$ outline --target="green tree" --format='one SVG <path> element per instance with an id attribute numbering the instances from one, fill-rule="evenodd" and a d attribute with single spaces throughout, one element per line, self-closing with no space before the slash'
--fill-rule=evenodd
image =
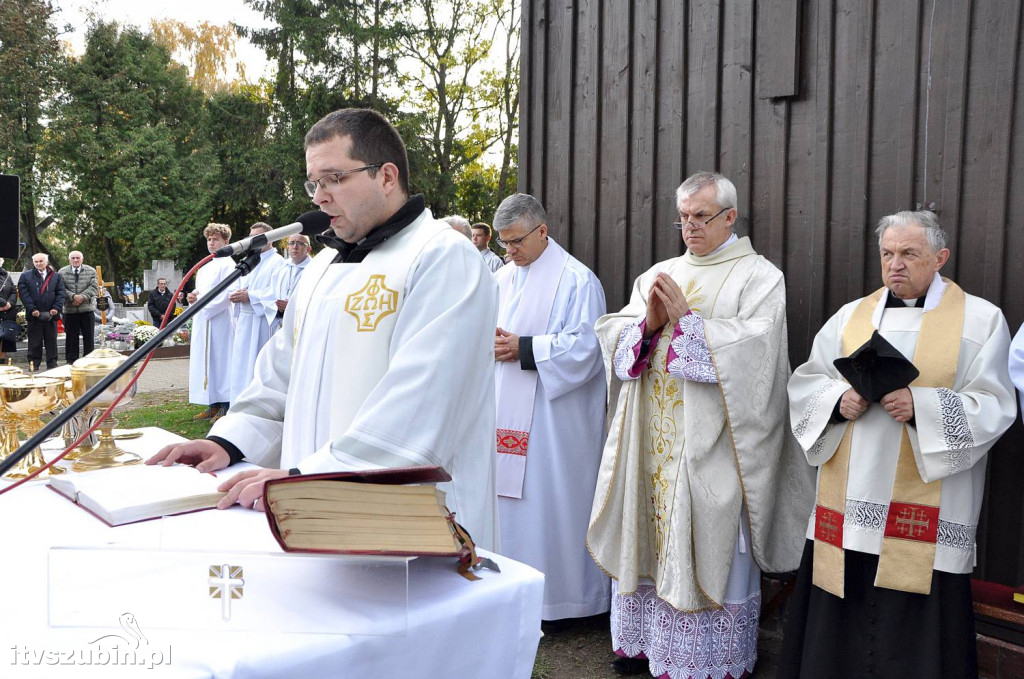
<path id="1" fill-rule="evenodd" d="M 39 156 L 44 134 L 48 99 L 56 90 L 59 77 L 66 64 L 54 22 L 54 8 L 49 0 L 1 0 L 0 5 L 0 172 L 18 175 L 21 181 L 21 206 L 22 238 L 29 252 L 50 252 L 39 238 L 36 227 L 40 195 Z M 14 262 L 8 262 L 8 267 L 16 266 Z"/>
<path id="2" fill-rule="evenodd" d="M 50 127 L 47 154 L 52 168 L 54 207 L 64 237 L 80 248 L 92 262 L 104 264 L 105 276 L 119 283 L 138 280 L 153 258 L 170 258 L 185 266 L 200 232 L 211 215 L 211 184 L 219 171 L 218 161 L 200 134 L 204 117 L 203 92 L 191 86 L 186 68 L 171 61 L 169 50 L 135 27 L 121 29 L 116 23 L 96 23 L 88 29 L 83 57 L 72 60 Z"/>
<path id="3" fill-rule="evenodd" d="M 490 0 L 491 12 L 497 23 L 496 35 L 500 38 L 504 53 L 499 67 L 485 70 L 481 90 L 481 97 L 497 131 L 502 144 L 502 156 L 497 191 L 502 197 L 509 195 L 515 187 L 516 182 L 514 165 L 518 156 L 518 118 L 520 94 L 519 87 L 520 61 L 520 6 L 518 0 Z"/>
<path id="4" fill-rule="evenodd" d="M 416 66 L 405 75 L 412 91 L 405 101 L 424 117 L 428 134 L 425 140 L 436 175 L 436 186 L 428 198 L 436 214 L 448 214 L 456 193 L 454 179 L 463 167 L 477 159 L 499 139 L 494 130 L 487 127 L 486 113 L 477 95 L 479 74 L 491 48 L 494 26 L 489 13 L 489 0 L 408 0 L 405 9 L 406 22 L 415 28 L 399 38 L 400 52 Z"/>

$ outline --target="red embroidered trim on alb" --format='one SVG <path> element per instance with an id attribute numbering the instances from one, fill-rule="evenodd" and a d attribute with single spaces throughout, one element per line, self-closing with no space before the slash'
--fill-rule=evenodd
<path id="1" fill-rule="evenodd" d="M 497 452 L 501 453 L 526 456 L 527 452 L 529 437 L 529 432 L 504 429 L 497 429 L 496 436 Z"/>

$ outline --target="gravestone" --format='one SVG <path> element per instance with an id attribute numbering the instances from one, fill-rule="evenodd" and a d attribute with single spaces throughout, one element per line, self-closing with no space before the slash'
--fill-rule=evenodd
<path id="1" fill-rule="evenodd" d="M 175 290 L 180 283 L 182 278 L 182 271 L 176 268 L 174 262 L 170 260 L 152 260 L 152 268 L 144 271 L 144 277 L 143 286 L 146 292 L 156 289 L 158 278 L 167 278 L 167 285 L 170 290 Z"/>

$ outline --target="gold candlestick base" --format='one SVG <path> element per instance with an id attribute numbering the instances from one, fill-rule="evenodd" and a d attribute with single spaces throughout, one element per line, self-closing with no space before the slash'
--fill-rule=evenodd
<path id="1" fill-rule="evenodd" d="M 116 445 L 113 430 L 116 422 L 112 416 L 108 416 L 100 430 L 98 443 L 94 450 L 78 457 L 72 465 L 72 470 L 76 472 L 83 472 L 113 467 L 137 464 L 142 462 L 141 456 L 121 449 Z"/>
<path id="2" fill-rule="evenodd" d="M 13 468 L 3 475 L 3 478 L 9 480 L 18 480 L 26 477 L 42 468 L 46 463 L 39 449 L 37 448 L 20 460 Z M 64 473 L 66 470 L 60 467 L 52 466 L 42 475 L 58 475 Z"/>

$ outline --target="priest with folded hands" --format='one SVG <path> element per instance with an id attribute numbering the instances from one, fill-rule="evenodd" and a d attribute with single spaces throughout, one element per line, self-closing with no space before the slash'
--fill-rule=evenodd
<path id="1" fill-rule="evenodd" d="M 559 621 L 599 614 L 609 610 L 610 582 L 590 557 L 584 544 L 605 435 L 605 377 L 601 349 L 593 325 L 607 311 L 603 289 L 594 273 L 566 251 L 549 235 L 546 212 L 540 202 L 531 195 L 517 193 L 504 199 L 493 217 L 500 243 L 511 254 L 513 266 L 501 268 L 495 276 L 500 291 L 498 325 L 495 340 L 497 483 L 503 554 L 539 569 L 546 577 L 542 620 Z"/>
<path id="2" fill-rule="evenodd" d="M 945 234 L 933 212 L 900 212 L 883 218 L 877 228 L 884 288 L 842 307 L 816 335 L 809 360 L 795 371 L 788 385 L 793 432 L 818 474 L 817 500 L 808 524 L 806 545 L 788 615 L 778 677 L 827 677 L 902 676 L 948 678 L 978 676 L 970 578 L 976 559 L 975 535 L 983 497 L 987 452 L 1016 417 L 1015 395 L 1007 373 L 1008 327 L 999 308 L 963 291 L 956 283 L 937 274 L 949 257 Z"/>

